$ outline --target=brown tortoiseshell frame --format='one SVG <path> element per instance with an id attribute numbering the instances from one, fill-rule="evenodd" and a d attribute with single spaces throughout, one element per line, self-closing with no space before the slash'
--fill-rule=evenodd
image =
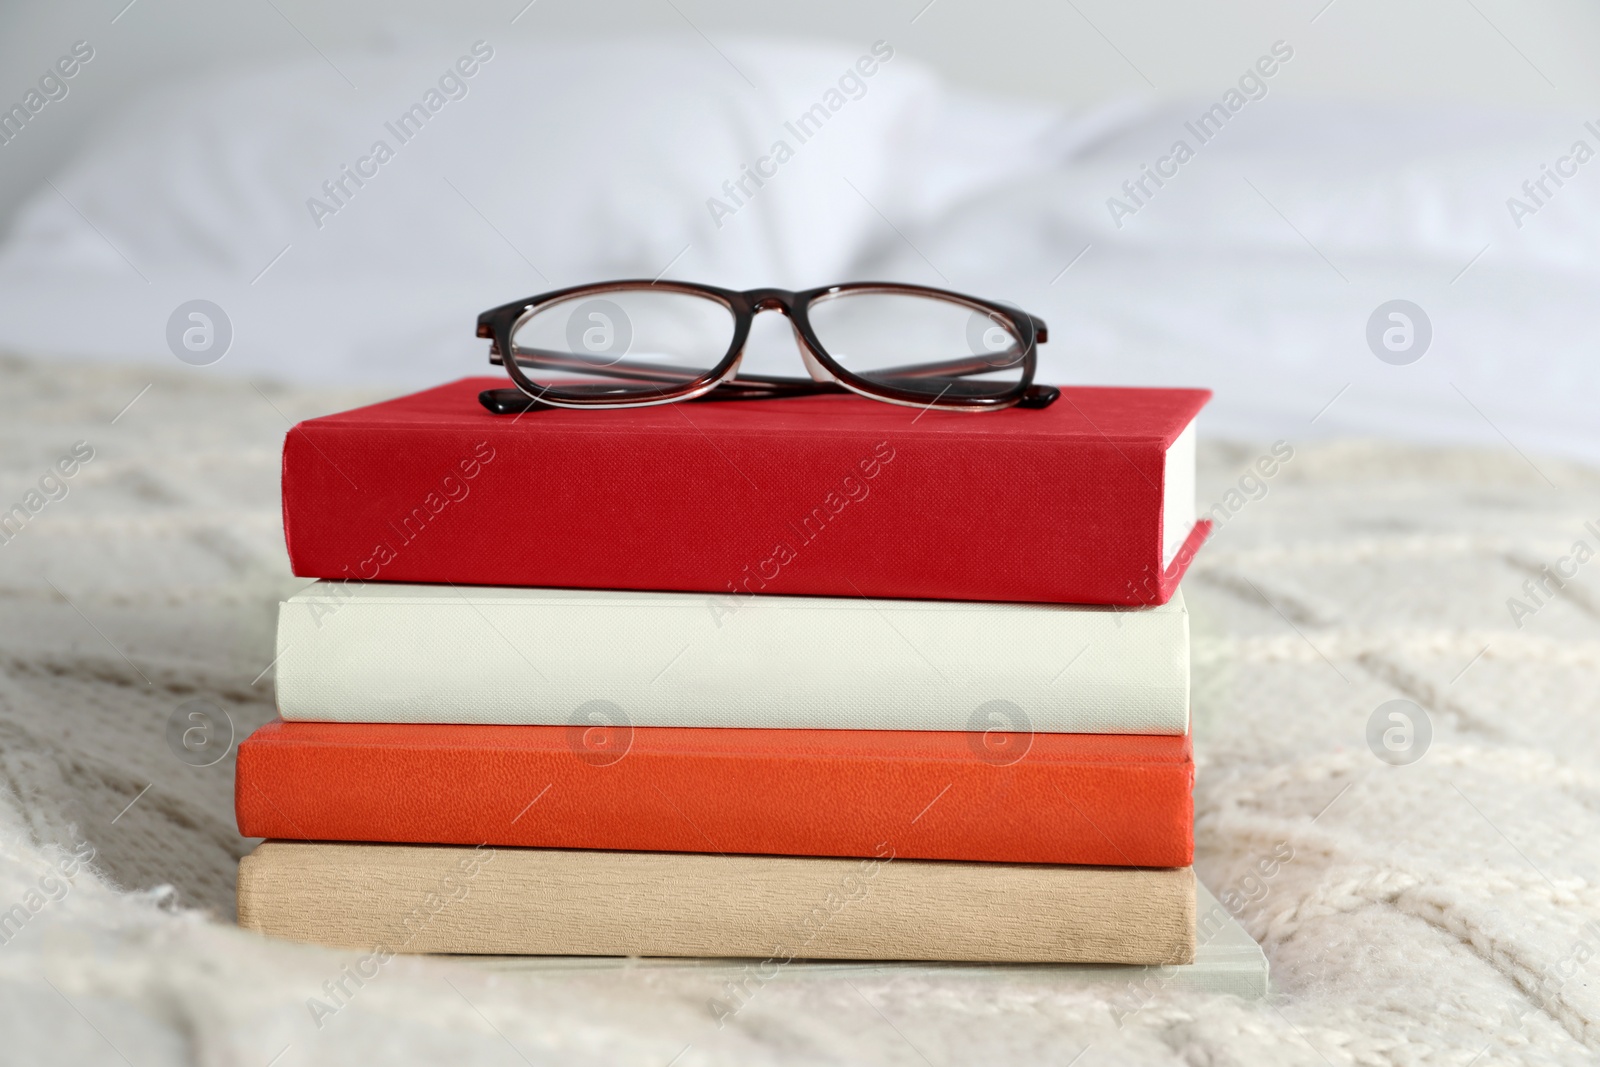
<path id="1" fill-rule="evenodd" d="M 634 407 L 698 399 L 761 399 L 847 390 L 872 399 L 921 408 L 937 407 L 955 410 L 996 410 L 1014 406 L 1045 407 L 1060 394 L 1054 387 L 1033 385 L 1038 344 L 1047 341 L 1047 325 L 1039 318 L 1008 306 L 941 289 L 900 283 L 856 282 L 798 291 L 769 288 L 740 291 L 677 281 L 624 280 L 564 288 L 513 302 L 484 312 L 478 317 L 477 336 L 491 339 L 490 362 L 504 366 L 519 390 L 489 390 L 479 397 L 484 406 L 500 414 L 544 407 L 589 408 Z M 730 347 L 716 365 L 694 379 L 654 389 L 642 388 L 628 396 L 587 396 L 562 393 L 558 387 L 538 385 L 529 379 L 515 359 L 505 359 L 503 354 L 513 351 L 511 340 L 521 323 L 543 305 L 576 297 L 597 296 L 620 290 L 645 288 L 691 294 L 721 302 L 735 318 Z M 870 292 L 931 297 L 954 302 L 1008 323 L 1021 343 L 1022 379 L 995 396 L 936 396 L 871 380 L 846 369 L 829 355 L 811 326 L 807 310 L 813 301 L 853 292 Z M 778 309 L 791 321 L 812 378 L 735 375 L 756 313 Z"/>

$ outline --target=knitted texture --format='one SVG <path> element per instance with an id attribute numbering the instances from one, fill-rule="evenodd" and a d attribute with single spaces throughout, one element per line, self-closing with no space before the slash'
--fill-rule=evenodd
<path id="1" fill-rule="evenodd" d="M 1268 952 L 1276 995 L 1259 1003 L 1168 989 L 1156 969 L 1108 984 L 1045 969 L 712 964 L 626 965 L 392 957 L 270 942 L 231 925 L 236 859 L 251 846 L 232 826 L 232 753 L 209 767 L 215 731 L 184 747 L 196 699 L 227 714 L 236 740 L 270 717 L 275 603 L 306 584 L 289 576 L 278 523 L 278 452 L 288 423 L 370 398 L 243 384 L 207 371 L 55 366 L 0 359 L 0 510 L 20 502 L 30 514 L 0 550 L 0 1061 L 68 1064 L 609 1063 L 1042 1062 L 1097 1064 L 1581 1064 L 1600 1050 L 1600 561 L 1587 562 L 1556 596 L 1522 589 L 1600 527 L 1600 473 L 1518 453 L 1299 442 L 1271 477 L 1245 476 L 1268 445 L 1201 448 L 1201 510 L 1223 520 L 1184 586 L 1193 621 L 1197 871 Z M 1368 749 L 1368 718 L 1397 697 L 1415 701 L 1431 726 L 1431 745 L 1415 763 L 1391 767 Z M 57 466 L 84 441 L 93 459 Z"/>

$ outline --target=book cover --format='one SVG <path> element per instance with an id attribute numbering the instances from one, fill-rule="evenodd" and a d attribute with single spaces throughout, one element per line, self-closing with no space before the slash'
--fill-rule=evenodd
<path id="1" fill-rule="evenodd" d="M 705 592 L 736 604 L 757 594 L 1145 605 L 1167 601 L 1211 525 L 1195 516 L 1193 420 L 1210 395 L 1206 390 L 1073 387 L 1049 408 L 982 413 L 918 410 L 841 395 L 590 411 L 544 410 L 517 416 L 492 416 L 475 399 L 481 390 L 505 386 L 503 378 L 474 378 L 296 425 L 286 436 L 283 460 L 284 530 L 296 575 L 341 580 Z"/>
<path id="2" fill-rule="evenodd" d="M 566 726 L 412 725 L 271 721 L 240 744 L 236 772 L 236 812 L 242 836 L 286 839 L 864 857 L 888 840 L 903 858 L 1171 867 L 1188 866 L 1192 858 L 1192 757 L 1187 736 L 722 729 L 627 726 L 592 708 Z"/>
<path id="3" fill-rule="evenodd" d="M 275 664 L 278 707 L 285 720 L 564 725 L 578 708 L 600 701 L 635 726 L 981 731 L 999 724 L 1011 731 L 1154 734 L 1186 733 L 1189 697 L 1188 617 L 1180 593 L 1165 605 L 1121 610 L 1101 606 L 763 596 L 732 603 L 704 594 L 371 583 L 357 588 L 321 581 L 280 606 Z"/>
<path id="4" fill-rule="evenodd" d="M 239 925 L 268 935 L 382 954 L 419 953 L 754 957 L 778 966 L 798 958 L 838 959 L 1187 964 L 1195 958 L 1195 884 L 1192 870 L 928 862 L 904 859 L 891 851 L 852 860 L 501 848 L 265 842 L 241 860 L 238 882 Z"/>

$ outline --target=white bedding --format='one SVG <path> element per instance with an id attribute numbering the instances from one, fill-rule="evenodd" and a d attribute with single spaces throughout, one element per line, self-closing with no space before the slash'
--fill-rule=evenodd
<path id="1" fill-rule="evenodd" d="M 39 905 L 0 947 L 0 1062 L 70 1065 L 304 1065 L 370 1062 L 619 1064 L 934 1063 L 1160 1064 L 1364 1065 L 1590 1064 L 1600 1048 L 1600 775 L 1600 589 L 1590 569 L 1519 628 L 1504 606 L 1541 563 L 1556 561 L 1600 514 L 1600 474 L 1550 461 L 1553 492 L 1513 453 L 1349 444 L 1302 446 L 1226 522 L 1184 583 L 1193 624 L 1197 871 L 1267 951 L 1277 995 L 1268 1003 L 1183 992 L 1139 971 L 1111 990 L 1036 972 L 951 973 L 916 967 L 785 970 L 720 1030 L 707 1005 L 739 971 L 621 964 L 515 969 L 497 960 L 396 959 L 330 1019 L 307 1004 L 363 955 L 265 941 L 230 925 L 235 860 L 248 846 L 233 826 L 231 760 L 191 767 L 170 746 L 167 723 L 186 702 L 203 698 L 230 715 L 237 739 L 270 717 L 274 606 L 303 582 L 289 577 L 279 528 L 277 450 L 287 421 L 349 406 L 355 395 L 198 381 L 183 370 L 0 362 L 0 485 L 29 485 L 76 439 L 92 440 L 96 455 L 0 554 L 0 910 Z M 1395 697 L 1420 703 L 1432 723 L 1431 747 L 1410 767 L 1380 763 L 1364 740 L 1372 712 Z M 1227 499 L 1265 448 L 1200 443 L 1201 504 Z M 61 881 L 54 846 L 94 849 L 94 871 Z M 111 418 L 148 383 L 152 388 L 112 427 Z"/>
<path id="2" fill-rule="evenodd" d="M 1189 128 L 1212 102 L 1123 102 L 1073 116 L 949 91 L 909 60 L 858 47 L 728 43 L 726 62 L 691 40 L 498 47 L 404 146 L 386 128 L 471 53 L 474 41 L 443 42 L 423 53 L 339 55 L 361 92 L 334 85 L 321 61 L 214 77 L 135 102 L 25 207 L 0 252 L 0 343 L 35 352 L 146 359 L 165 356 L 167 317 L 184 300 L 212 299 L 231 317 L 236 339 L 222 362 L 192 373 L 402 386 L 491 371 L 471 327 L 478 310 L 548 288 L 602 278 L 661 274 L 733 285 L 806 285 L 879 275 L 1011 299 L 1050 321 L 1045 380 L 1206 385 L 1218 392 L 1205 429 L 1295 439 L 1338 432 L 1514 444 L 1522 450 L 1600 457 L 1600 379 L 1586 362 L 1600 328 L 1600 179 L 1565 159 L 1577 139 L 1600 145 L 1578 116 L 1300 102 L 1287 95 L 1288 67 L 1203 146 Z M 1365 341 L 1368 316 L 1394 298 L 1418 303 L 1432 322 L 1432 347 L 1409 367 L 1380 362 Z M 385 137 L 395 153 L 331 215 L 306 206 Z M 1107 207 L 1182 137 L 1195 155 L 1130 214 Z M 1530 214 L 1507 207 L 1545 164 L 1577 170 Z M 792 347 L 772 329 L 750 357 L 798 369 Z M 840 106 L 804 143 L 784 124 L 830 102 Z M 773 175 L 745 198 L 723 188 L 756 164 Z M 780 139 L 794 151 L 782 165 L 769 161 Z"/>

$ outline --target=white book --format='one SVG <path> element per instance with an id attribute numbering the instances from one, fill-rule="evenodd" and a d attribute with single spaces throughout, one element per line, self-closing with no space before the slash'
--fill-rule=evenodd
<path id="1" fill-rule="evenodd" d="M 686 593 L 319 582 L 280 605 L 275 686 L 284 719 L 354 722 L 518 724 L 1162 734 L 1187 733 L 1189 697 L 1189 618 L 1180 592 L 1164 605 L 1132 609 L 1096 606 L 770 596 L 737 599 Z"/>

